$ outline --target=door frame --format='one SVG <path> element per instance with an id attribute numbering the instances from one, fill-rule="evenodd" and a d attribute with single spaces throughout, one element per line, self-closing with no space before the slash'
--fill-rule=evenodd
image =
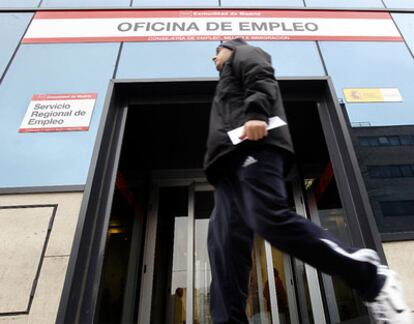
<path id="1" fill-rule="evenodd" d="M 187 279 L 186 318 L 193 318 L 194 311 L 192 302 L 194 299 L 193 293 L 194 285 L 194 245 L 195 215 L 194 208 L 195 192 L 208 191 L 214 191 L 213 187 L 207 183 L 202 171 L 192 170 L 189 173 L 186 169 L 181 171 L 173 172 L 172 176 L 166 172 L 153 172 L 151 178 L 150 209 L 148 213 L 147 227 L 144 234 L 145 238 L 143 257 L 143 266 L 146 268 L 140 272 L 141 288 L 139 294 L 139 308 L 150 310 L 152 305 L 152 289 L 154 282 L 154 272 L 157 234 L 159 203 L 159 193 L 160 189 L 170 187 L 187 187 L 188 191 L 188 204 L 187 245 Z M 139 312 L 137 323 L 150 323 L 151 311 L 146 312 Z M 200 175 L 196 176 L 197 172 Z"/>
<path id="2" fill-rule="evenodd" d="M 159 205 L 159 193 L 162 188 L 175 187 L 186 187 L 188 191 L 187 258 L 187 282 L 186 319 L 194 318 L 194 288 L 195 284 L 194 271 L 194 259 L 195 211 L 195 192 L 214 192 L 214 187 L 208 183 L 202 170 L 184 170 L 176 171 L 167 170 L 156 172 L 152 172 L 151 179 L 150 199 L 149 204 L 151 206 L 147 213 L 147 225 L 143 235 L 145 236 L 143 258 L 143 268 L 140 272 L 141 282 L 138 301 L 140 309 L 152 310 L 152 296 L 154 281 L 154 277 Z M 324 313 L 324 307 L 322 302 L 321 289 L 316 271 L 309 266 L 305 264 L 307 280 L 309 284 L 309 290 L 311 297 L 311 304 L 315 322 L 319 324 L 326 324 Z M 273 265 L 272 245 L 263 239 L 263 243 L 265 252 L 266 270 L 268 274 L 269 292 L 271 303 L 271 323 L 276 324 L 280 323 L 275 279 L 273 275 Z M 259 240 L 255 237 L 253 247 L 256 257 L 253 267 L 257 274 L 260 310 L 263 317 L 264 302 L 259 255 Z M 292 286 L 286 286 L 289 306 L 289 315 L 293 324 L 300 323 L 296 294 L 296 288 Z M 293 186 L 293 195 L 295 199 L 295 209 L 300 211 L 304 217 L 307 217 L 301 188 Z M 292 262 L 292 257 L 283 253 L 283 261 L 286 278 L 286 282 L 293 282 L 294 272 Z M 150 323 L 151 311 L 139 312 L 137 323 Z"/>
<path id="3" fill-rule="evenodd" d="M 175 79 L 140 79 L 110 80 L 97 135 L 72 248 L 57 316 L 57 323 L 94 323 L 106 242 L 106 232 L 108 227 L 115 183 L 128 109 L 132 105 L 146 104 L 211 102 L 218 78 L 179 78 Z M 340 105 L 329 75 L 320 77 L 304 77 L 278 78 L 284 101 L 313 101 L 317 103 L 320 117 L 338 187 L 354 245 L 376 249 L 384 263 L 385 256 L 368 197 L 348 129 L 348 120 Z"/>

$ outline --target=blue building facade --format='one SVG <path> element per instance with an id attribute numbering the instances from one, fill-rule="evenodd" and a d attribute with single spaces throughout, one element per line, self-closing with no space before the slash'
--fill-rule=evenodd
<path id="1" fill-rule="evenodd" d="M 59 322 L 72 317 L 67 314 L 76 310 L 84 311 L 88 306 L 70 304 L 74 296 L 87 296 L 88 291 L 100 291 L 92 298 L 93 321 L 100 322 L 110 319 L 116 322 L 156 322 L 154 312 L 142 318 L 145 307 L 156 307 L 143 303 L 141 294 L 128 292 L 124 282 L 119 289 L 123 302 L 116 316 L 104 312 L 105 302 L 103 283 L 112 271 L 105 268 L 113 256 L 108 251 L 111 240 L 100 239 L 106 249 L 96 261 L 100 285 L 91 289 L 74 287 L 80 264 L 81 235 L 88 224 L 90 199 L 109 199 L 110 205 L 102 228 L 110 228 L 118 198 L 113 196 L 114 189 L 131 207 L 132 196 L 139 200 L 137 191 L 122 186 L 122 176 L 132 180 L 130 164 L 122 160 L 136 160 L 130 156 L 140 153 L 140 148 L 125 142 L 129 135 L 117 137 L 119 150 L 108 186 L 113 190 L 105 196 L 93 196 L 93 189 L 104 141 L 105 128 L 112 119 L 109 114 L 115 94 L 122 97 L 130 111 L 122 129 L 133 129 L 127 121 L 146 117 L 132 113 L 131 106 L 147 105 L 138 100 L 146 90 L 138 84 L 136 90 L 116 90 L 133 84 L 162 83 L 163 87 L 148 92 L 151 96 L 167 104 L 169 83 L 182 82 L 201 96 L 203 91 L 193 89 L 191 83 L 201 83 L 210 90 L 218 76 L 211 61 L 219 41 L 108 41 L 29 43 L 22 41 L 37 12 L 99 12 L 159 10 L 252 10 L 357 13 L 387 13 L 401 36 L 401 41 L 365 40 L 251 40 L 250 44 L 261 47 L 271 55 L 274 68 L 288 99 L 285 107 L 294 111 L 302 93 L 298 90 L 303 82 L 323 81 L 330 86 L 332 105 L 340 110 L 340 122 L 344 129 L 344 142 L 335 139 L 336 145 L 349 152 L 350 159 L 335 163 L 330 146 L 330 135 L 321 116 L 323 135 L 325 139 L 331 159 L 319 167 L 319 179 L 307 167 L 298 187 L 315 187 L 314 203 L 334 207 L 319 208 L 319 223 L 351 243 L 380 248 L 385 261 L 402 273 L 410 305 L 414 310 L 414 283 L 412 250 L 414 238 L 414 3 L 407 0 L 184 0 L 0 0 L 0 153 L 0 193 L 2 210 L 19 205 L 20 197 L 41 194 L 77 193 L 83 198 L 68 245 L 67 267 L 63 267 L 62 283 L 58 291 L 58 304 L 49 314 Z M 368 318 L 352 293 L 320 275 L 312 276 L 312 270 L 302 266 L 311 287 L 317 281 L 320 297 L 315 296 L 309 287 L 308 308 L 299 307 L 301 293 L 296 286 L 296 307 L 292 300 L 285 310 L 268 310 L 269 315 L 258 317 L 263 323 L 272 318 L 274 323 L 334 323 L 360 318 L 362 324 Z M 18 131 L 34 94 L 96 93 L 97 97 L 88 131 L 43 132 L 23 133 Z M 347 195 L 340 192 L 354 179 L 361 191 L 362 211 L 349 225 L 346 216 L 337 217 L 335 213 L 347 213 Z M 149 225 L 149 209 L 145 208 L 141 233 L 128 236 L 128 240 L 141 243 L 136 263 L 137 269 L 145 265 Z M 353 89 L 369 95 L 382 89 L 396 89 L 400 96 L 397 100 L 352 98 L 346 96 L 346 89 Z M 209 320 L 207 315 L 201 315 L 202 303 L 188 307 L 188 299 L 201 300 L 201 288 L 190 293 L 187 286 L 184 313 L 206 324 Z M 298 113 L 292 113 L 298 145 L 306 147 L 299 125 L 311 132 Z M 30 318 L 30 307 L 25 311 L 0 311 L 0 318 Z M 131 260 L 133 252 L 124 258 L 124 275 L 118 275 L 126 281 L 131 280 Z M 177 292 L 172 303 L 175 313 L 161 321 L 177 323 Z M 314 164 L 321 151 L 316 148 L 302 153 Z M 185 167 L 156 167 L 148 169 L 197 169 L 202 166 L 197 162 Z M 355 175 L 346 180 L 347 163 L 352 163 Z M 256 256 L 269 253 L 265 244 L 260 242 Z M 258 293 L 257 304 L 265 308 L 266 296 Z M 144 281 L 135 278 L 137 292 L 145 289 Z M 323 197 L 324 190 L 330 190 L 340 198 Z M 319 101 L 306 98 L 304 105 L 315 111 L 311 103 Z M 303 212 L 311 218 L 312 209 L 305 205 Z M 362 227 L 360 240 L 354 238 L 353 232 L 357 231 Z M 39 260 L 36 277 L 45 269 Z M 154 299 L 158 287 L 152 277 Z M 37 205 L 21 199 L 22 206 Z M 277 264 L 277 252 L 273 252 L 273 265 Z M 342 209 L 331 202 L 341 201 Z M 208 100 L 198 102 L 208 108 Z M 368 226 L 370 239 L 364 239 Z M 255 312 L 252 305 L 251 313 L 252 323 Z M 152 120 L 165 126 L 160 119 Z M 126 249 L 133 251 L 132 242 Z M 194 286 L 198 276 L 192 276 Z M 333 287 L 329 296 L 328 285 Z M 332 185 L 338 189 L 325 189 Z M 73 321 L 82 322 L 80 316 Z M 321 304 L 318 312 L 317 299 Z M 108 283 L 109 290 L 115 286 Z"/>

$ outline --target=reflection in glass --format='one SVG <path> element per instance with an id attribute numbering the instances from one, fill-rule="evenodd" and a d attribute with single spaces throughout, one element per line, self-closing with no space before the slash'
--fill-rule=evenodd
<path id="1" fill-rule="evenodd" d="M 287 289 L 288 285 L 292 285 L 292 281 L 288 281 L 286 275 L 285 270 L 285 266 L 289 266 L 289 264 L 285 264 L 284 259 L 284 255 L 280 251 L 275 248 L 272 248 L 273 269 L 273 273 L 275 282 L 275 286 L 277 298 L 278 311 L 279 313 L 280 324 L 286 324 L 291 322 L 290 319 L 289 309 L 288 296 Z M 270 299 L 269 304 L 270 306 Z M 265 299 L 268 300 L 268 298 Z"/>
<path id="2" fill-rule="evenodd" d="M 391 14 L 394 21 L 403 37 L 406 44 L 413 53 L 414 51 L 414 26 L 413 22 L 414 14 L 412 13 L 395 13 Z M 405 7 L 411 6 L 410 7 L 414 8 L 414 2 L 405 0 L 384 0 L 387 7 L 389 7 L 388 3 L 390 2 L 394 3 L 391 5 L 395 8 L 397 2 L 403 3 Z"/>
<path id="3" fill-rule="evenodd" d="M 121 322 L 125 291 L 130 248 L 131 248 L 131 230 L 133 217 L 137 217 L 132 206 L 118 186 L 114 193 L 113 206 L 111 212 L 111 217 L 109 227 L 107 233 L 107 244 L 105 252 L 104 264 L 97 308 L 98 323 L 104 324 L 109 323 Z"/>
<path id="4" fill-rule="evenodd" d="M 263 238 L 256 237 L 252 257 L 252 268 L 249 281 L 249 290 L 246 307 L 247 316 L 250 324 L 271 324 L 271 316 L 270 299 L 267 269 L 266 266 L 265 247 Z"/>
<path id="5" fill-rule="evenodd" d="M 350 234 L 346 218 L 344 214 L 325 138 L 325 134 L 317 106 L 311 103 L 305 106 L 304 102 L 299 105 L 293 103 L 286 103 L 287 118 L 290 125 L 297 126 L 290 128 L 298 163 L 298 171 L 296 177 L 300 177 L 300 182 L 294 181 L 294 197 L 301 197 L 303 192 L 310 218 L 315 223 L 320 224 L 345 243 L 349 243 Z M 365 312 L 362 305 L 352 290 L 344 286 L 338 278 L 321 275 L 323 286 L 323 299 L 330 319 L 333 323 L 356 318 L 366 321 Z M 301 323 L 304 323 L 303 315 L 308 314 L 310 323 L 313 319 L 309 312 L 309 306 L 303 307 L 309 305 L 306 286 L 312 284 L 305 281 L 305 272 L 302 265 L 294 259 L 295 276 L 297 288 L 298 307 L 301 315 Z M 302 204 L 301 199 L 295 199 L 299 208 Z"/>
<path id="6" fill-rule="evenodd" d="M 301 314 L 301 323 L 308 324 L 315 324 L 313 314 L 311 301 L 310 296 L 308 280 L 306 275 L 305 264 L 299 260 L 295 259 L 293 260 L 295 271 L 295 277 L 297 284 L 297 293 L 299 301 L 299 307 Z"/>
<path id="7" fill-rule="evenodd" d="M 194 290 L 194 323 L 198 323 L 202 324 L 211 323 L 211 320 L 209 308 L 211 273 L 206 243 L 207 241 L 208 219 L 196 219 L 195 226 L 195 245 Z"/>
<path id="8" fill-rule="evenodd" d="M 2 32 L 0 38 L 2 45 L 2 49 L 0 52 L 0 79 L 9 63 L 16 48 L 27 26 L 30 22 L 33 13 L 23 13 L 0 13 L 0 29 Z M 17 7 L 17 1 L 13 1 L 13 7 Z M 0 8 L 2 4 L 1 0 L 0 1 Z"/>
<path id="9" fill-rule="evenodd" d="M 335 277 L 332 277 L 332 281 L 335 292 L 340 319 L 345 320 L 362 316 L 363 318 L 366 312 L 361 306 L 360 299 L 353 290 L 348 287 L 343 281 Z M 323 227 L 335 235 L 340 240 L 350 245 L 351 244 L 351 240 L 345 219 L 342 207 L 337 209 L 333 208 L 332 209 L 318 210 L 319 215 L 322 227 Z"/>
<path id="10" fill-rule="evenodd" d="M 414 126 L 408 125 L 398 126 L 356 127 L 349 128 L 360 167 L 377 225 L 380 232 L 386 235 L 389 233 L 414 231 Z"/>
<path id="11" fill-rule="evenodd" d="M 183 216 L 188 214 L 188 189 L 185 187 L 166 187 L 159 190 L 159 205 L 156 238 L 153 285 L 152 294 L 151 318 L 150 323 L 184 323 L 186 319 L 185 315 L 187 276 L 187 230 L 188 216 Z"/>
<path id="12" fill-rule="evenodd" d="M 173 260 L 170 299 L 169 306 L 166 310 L 170 309 L 170 322 L 176 324 L 185 322 L 186 318 L 186 296 L 187 274 L 187 217 L 175 217 L 174 234 Z"/>
<path id="13" fill-rule="evenodd" d="M 207 238 L 209 217 L 214 205 L 213 191 L 200 191 L 195 193 L 195 203 L 194 208 L 195 212 L 194 255 L 194 323 L 199 324 L 203 324 L 212 323 L 210 313 L 209 304 L 210 292 L 211 274 L 207 246 Z"/>
<path id="14" fill-rule="evenodd" d="M 336 183 L 330 163 L 329 162 L 322 175 L 314 182 L 312 187 L 308 188 L 308 197 L 315 202 L 317 210 L 312 211 L 314 219 L 319 219 L 321 226 L 331 233 L 341 241 L 348 245 L 352 245 L 352 241 L 346 218 L 340 201 Z M 340 279 L 337 277 L 330 277 L 326 276 L 324 279 L 325 290 L 334 289 L 334 293 L 336 297 L 336 315 L 342 321 L 359 318 L 366 320 L 366 311 L 362 305 L 359 296 Z M 331 304 L 331 317 L 333 307 Z M 329 290 L 325 294 L 330 295 Z M 326 301 L 329 305 L 330 300 Z"/>
<path id="15" fill-rule="evenodd" d="M 357 126 L 389 126 L 414 124 L 414 112 L 412 108 L 414 103 L 414 93 L 411 88 L 414 81 L 414 67 L 412 55 L 404 42 L 333 42 L 321 41 L 320 46 L 322 55 L 329 75 L 331 76 L 339 99 L 344 98 L 343 89 L 355 87 L 378 88 L 398 88 L 402 98 L 402 102 L 381 102 L 347 103 L 345 108 L 351 123 Z"/>

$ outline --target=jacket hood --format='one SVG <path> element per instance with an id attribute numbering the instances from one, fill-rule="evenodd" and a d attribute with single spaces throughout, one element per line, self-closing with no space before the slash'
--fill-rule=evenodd
<path id="1" fill-rule="evenodd" d="M 237 38 L 232 40 L 224 42 L 217 47 L 224 47 L 229 49 L 234 51 L 235 47 L 243 45 L 248 45 L 247 41 L 246 43 L 242 38 Z"/>

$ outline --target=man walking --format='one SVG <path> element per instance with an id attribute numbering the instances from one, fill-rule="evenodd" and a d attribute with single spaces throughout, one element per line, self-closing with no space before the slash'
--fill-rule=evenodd
<path id="1" fill-rule="evenodd" d="M 378 323 L 399 324 L 412 324 L 411 313 L 403 298 L 400 286 L 395 273 L 380 264 L 377 253 L 369 249 L 355 249 L 345 246 L 326 231 L 299 215 L 289 210 L 285 185 L 283 179 L 286 166 L 294 153 L 287 125 L 267 131 L 267 123 L 270 117 L 277 116 L 286 122 L 282 100 L 269 55 L 261 49 L 249 45 L 240 38 L 220 44 L 213 59 L 220 76 L 212 106 L 205 164 L 206 175 L 215 188 L 215 207 L 209 221 L 208 244 L 212 275 L 210 308 L 214 324 L 229 323 L 248 323 L 245 310 L 251 261 L 251 255 L 254 233 L 258 234 L 278 249 L 295 257 L 326 273 L 339 276 L 362 296 Z M 244 126 L 240 144 L 234 146 L 226 132 L 240 126 Z"/>

